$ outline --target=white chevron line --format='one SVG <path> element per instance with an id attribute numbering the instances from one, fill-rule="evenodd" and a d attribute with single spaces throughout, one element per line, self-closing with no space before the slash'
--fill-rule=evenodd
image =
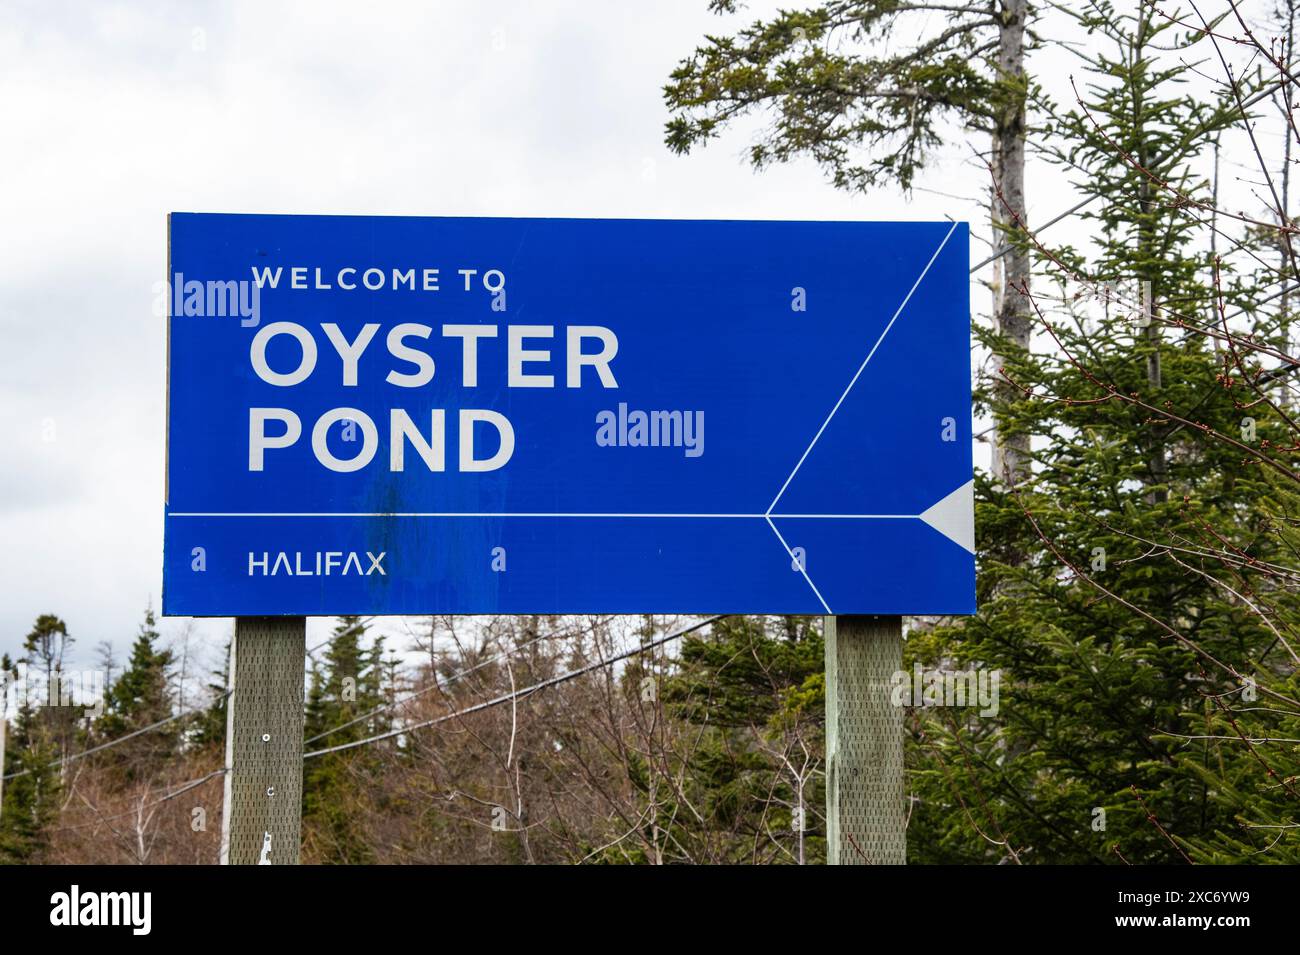
<path id="1" fill-rule="evenodd" d="M 770 517 L 766 517 L 766 521 L 782 544 L 793 563 L 797 564 L 802 575 L 812 589 L 828 615 L 833 613 L 828 605 L 807 573 L 803 562 L 796 559 L 791 549 L 775 526 Z"/>
<path id="2" fill-rule="evenodd" d="M 959 223 L 955 221 L 919 275 L 906 296 L 835 404 L 772 502 L 767 509 L 767 515 L 771 513 L 821 436 L 885 338 L 923 280 Z"/>
<path id="3" fill-rule="evenodd" d="M 807 458 L 854 386 L 936 260 L 959 223 L 955 219 L 951 226 L 859 367 L 807 447 L 766 511 L 767 521 L 793 560 L 793 554 L 771 520 L 772 512 Z M 800 564 L 801 572 L 829 615 L 831 610 L 804 569 Z"/>

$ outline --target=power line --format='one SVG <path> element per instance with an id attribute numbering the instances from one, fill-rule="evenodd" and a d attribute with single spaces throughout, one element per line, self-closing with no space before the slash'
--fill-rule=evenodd
<path id="1" fill-rule="evenodd" d="M 230 691 L 226 691 L 205 706 L 180 712 L 122 736 L 74 754 L 50 762 L 45 768 L 54 768 L 105 750 L 139 736 L 155 730 L 177 720 L 204 712 L 212 706 L 231 695 Z M 6 780 L 29 774 L 32 770 L 26 769 L 2 776 Z"/>
<path id="2" fill-rule="evenodd" d="M 502 659 L 522 651 L 543 640 L 555 638 L 556 634 L 547 634 L 533 639 L 521 645 L 498 654 L 473 666 L 450 675 L 445 682 L 439 682 L 435 674 L 434 683 L 402 699 L 383 704 L 343 724 L 333 727 L 305 740 L 305 745 L 352 726 L 388 709 L 403 706 L 417 698 L 436 689 L 445 688 L 465 676 Z"/>
<path id="3" fill-rule="evenodd" d="M 718 614 L 626 651 L 513 692 L 507 693 L 456 712 L 356 741 L 345 743 L 304 754 L 304 759 L 342 751 L 407 734 L 416 730 L 429 727 L 485 710 L 510 701 L 527 697 L 534 693 L 562 683 L 663 645 L 684 635 L 712 624 L 730 615 Z"/>
<path id="4" fill-rule="evenodd" d="M 158 729 L 177 720 L 204 712 L 231 695 L 231 691 L 227 690 L 206 705 L 177 713 L 122 736 L 74 754 L 51 761 L 45 768 L 54 768 L 106 750 L 137 737 Z M 371 624 L 375 618 L 371 616 L 368 620 L 359 622 L 333 635 L 331 639 L 349 634 L 359 629 L 363 629 Z M 33 769 L 25 769 L 1 776 L 0 778 L 7 780 L 30 774 Z M 327 640 L 308 653 L 314 652 L 331 641 Z"/>
<path id="5" fill-rule="evenodd" d="M 1100 194 L 1094 194 L 1035 229 L 1034 234 L 1040 233 L 1053 225 L 1074 214 L 1098 198 Z M 987 265 L 1003 257 L 1015 247 L 1012 243 L 998 249 L 991 255 L 974 266 L 969 270 L 972 274 Z"/>
<path id="6" fill-rule="evenodd" d="M 345 723 L 326 730 L 304 741 L 307 744 L 336 733 L 387 709 L 403 706 L 417 698 L 434 690 L 447 687 L 468 675 L 491 664 L 520 652 L 544 640 L 556 638 L 556 634 L 546 634 L 535 638 L 515 647 L 498 654 L 473 666 L 452 674 L 444 681 L 438 681 L 435 672 L 433 684 L 402 699 L 383 704 Z"/>
<path id="7" fill-rule="evenodd" d="M 143 806 L 110 816 L 100 817 L 90 822 L 67 826 L 57 827 L 50 831 L 57 832 L 70 831 L 94 826 L 98 824 L 138 813 L 151 808 L 178 797 L 215 777 L 223 775 L 228 772 L 228 768 L 223 767 L 197 779 L 184 783 L 177 789 Z"/>

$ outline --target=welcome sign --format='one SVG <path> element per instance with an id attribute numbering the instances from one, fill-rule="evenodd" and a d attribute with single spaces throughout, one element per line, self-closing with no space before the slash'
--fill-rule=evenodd
<path id="1" fill-rule="evenodd" d="M 169 371 L 164 611 L 185 615 L 685 612 L 938 614 L 974 612 L 968 246 L 965 224 L 273 216 L 176 213 L 169 218 Z"/>

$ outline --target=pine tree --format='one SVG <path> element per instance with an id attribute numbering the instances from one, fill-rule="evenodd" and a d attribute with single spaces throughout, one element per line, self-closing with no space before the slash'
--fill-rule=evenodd
<path id="1" fill-rule="evenodd" d="M 68 688 L 63 683 L 63 668 L 75 639 L 69 633 L 65 622 L 54 614 L 43 614 L 37 617 L 32 629 L 24 640 L 27 685 L 37 691 L 40 698 L 35 705 L 32 716 L 40 725 L 45 736 L 62 750 L 67 751 L 75 740 L 80 711 L 76 706 L 63 706 Z"/>
<path id="2" fill-rule="evenodd" d="M 384 704 L 384 641 L 380 637 L 365 646 L 366 626 L 358 616 L 341 616 L 325 651 L 322 665 L 312 665 L 304 726 L 308 751 L 356 741 L 388 727 L 388 714 L 371 712 Z M 360 813 L 371 796 L 365 779 L 373 770 L 376 755 L 365 746 L 308 759 L 304 768 L 303 817 L 305 851 L 318 862 L 364 864 L 374 860 Z"/>
<path id="3" fill-rule="evenodd" d="M 232 645 L 227 641 L 222 654 L 222 667 L 211 672 L 212 679 L 205 685 L 211 701 L 193 720 L 189 730 L 191 741 L 196 748 L 224 747 L 227 719 L 227 689 L 229 685 L 230 651 Z"/>
<path id="4" fill-rule="evenodd" d="M 642 842 L 625 842 L 604 857 L 609 861 L 701 861 L 730 863 L 823 861 L 825 856 L 824 821 L 824 680 L 823 643 L 818 625 L 810 618 L 733 616 L 713 624 L 706 636 L 686 636 L 679 655 L 663 674 L 663 715 L 685 724 L 686 749 L 630 756 L 630 781 L 652 809 L 645 824 L 662 828 L 662 837 L 649 832 Z M 630 697 L 639 693 L 642 679 L 657 668 L 641 660 L 630 663 L 622 679 Z M 666 769 L 680 781 L 680 787 L 655 785 Z M 646 844 L 662 846 L 659 859 L 650 859 Z"/>
<path id="5" fill-rule="evenodd" d="M 1006 362 L 1005 372 L 1023 395 L 1009 411 L 1026 431 L 1044 436 L 1030 481 L 1010 491 L 983 480 L 978 489 L 980 614 L 967 622 L 941 626 L 908 641 L 907 658 L 935 668 L 972 666 L 1003 671 L 999 713 L 990 719 L 948 709 L 914 712 L 909 757 L 918 804 L 909 832 L 909 855 L 918 861 L 1174 863 L 1187 861 L 1191 845 L 1237 829 L 1232 805 L 1190 761 L 1222 706 L 1245 689 L 1239 677 L 1273 638 L 1264 622 L 1205 572 L 1207 553 L 1228 547 L 1266 558 L 1266 519 L 1257 506 L 1268 483 L 1237 449 L 1202 430 L 1233 435 L 1242 418 L 1210 340 L 1192 327 L 1216 308 L 1216 291 L 1191 210 L 1207 200 L 1207 185 L 1191 172 L 1198 155 L 1241 116 L 1229 104 L 1195 97 L 1182 88 L 1186 67 L 1204 41 L 1145 5 L 1122 15 L 1106 0 L 1094 0 L 1076 15 L 1105 44 L 1074 109 L 1051 106 L 1055 156 L 1077 172 L 1077 188 L 1100 199 L 1086 214 L 1095 227 L 1093 257 L 1071 248 L 1041 250 L 1046 272 L 1063 281 L 1060 303 L 1033 300 L 1050 347 L 1042 355 Z M 1195 408 L 1194 427 L 1171 417 Z"/>
<path id="6" fill-rule="evenodd" d="M 118 739 L 174 716 L 170 688 L 173 654 L 169 649 L 159 646 L 160 637 L 152 608 L 147 608 L 125 669 L 108 690 L 105 711 L 96 728 L 102 739 Z M 180 725 L 174 721 L 154 729 L 110 749 L 104 759 L 129 779 L 150 775 L 178 751 L 180 744 Z"/>
<path id="7" fill-rule="evenodd" d="M 61 752 L 55 736 L 56 726 L 46 719 L 49 709 L 26 693 L 19 696 L 16 718 L 6 742 L 5 763 L 1 771 L 14 777 L 5 781 L 0 819 L 0 863 L 25 864 L 40 862 L 50 840 L 50 829 L 57 818 L 61 785 L 58 764 Z M 65 633 L 67 629 L 50 614 L 39 618 L 34 633 Z M 6 654 L 0 664 L 6 672 L 13 672 L 12 662 Z"/>

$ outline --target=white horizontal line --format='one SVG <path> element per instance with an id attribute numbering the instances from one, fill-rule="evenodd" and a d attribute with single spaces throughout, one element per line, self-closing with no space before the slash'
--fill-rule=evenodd
<path id="1" fill-rule="evenodd" d="M 920 515 L 892 514 L 772 514 L 755 515 L 759 517 L 781 519 L 919 519 Z"/>
<path id="2" fill-rule="evenodd" d="M 864 520 L 869 519 L 918 519 L 919 515 L 897 514 L 781 514 L 743 513 L 579 513 L 507 512 L 315 512 L 172 512 L 167 516 L 179 518 L 251 518 L 264 517 L 287 518 L 541 518 L 631 519 L 635 518 L 660 519 L 806 519 Z"/>

